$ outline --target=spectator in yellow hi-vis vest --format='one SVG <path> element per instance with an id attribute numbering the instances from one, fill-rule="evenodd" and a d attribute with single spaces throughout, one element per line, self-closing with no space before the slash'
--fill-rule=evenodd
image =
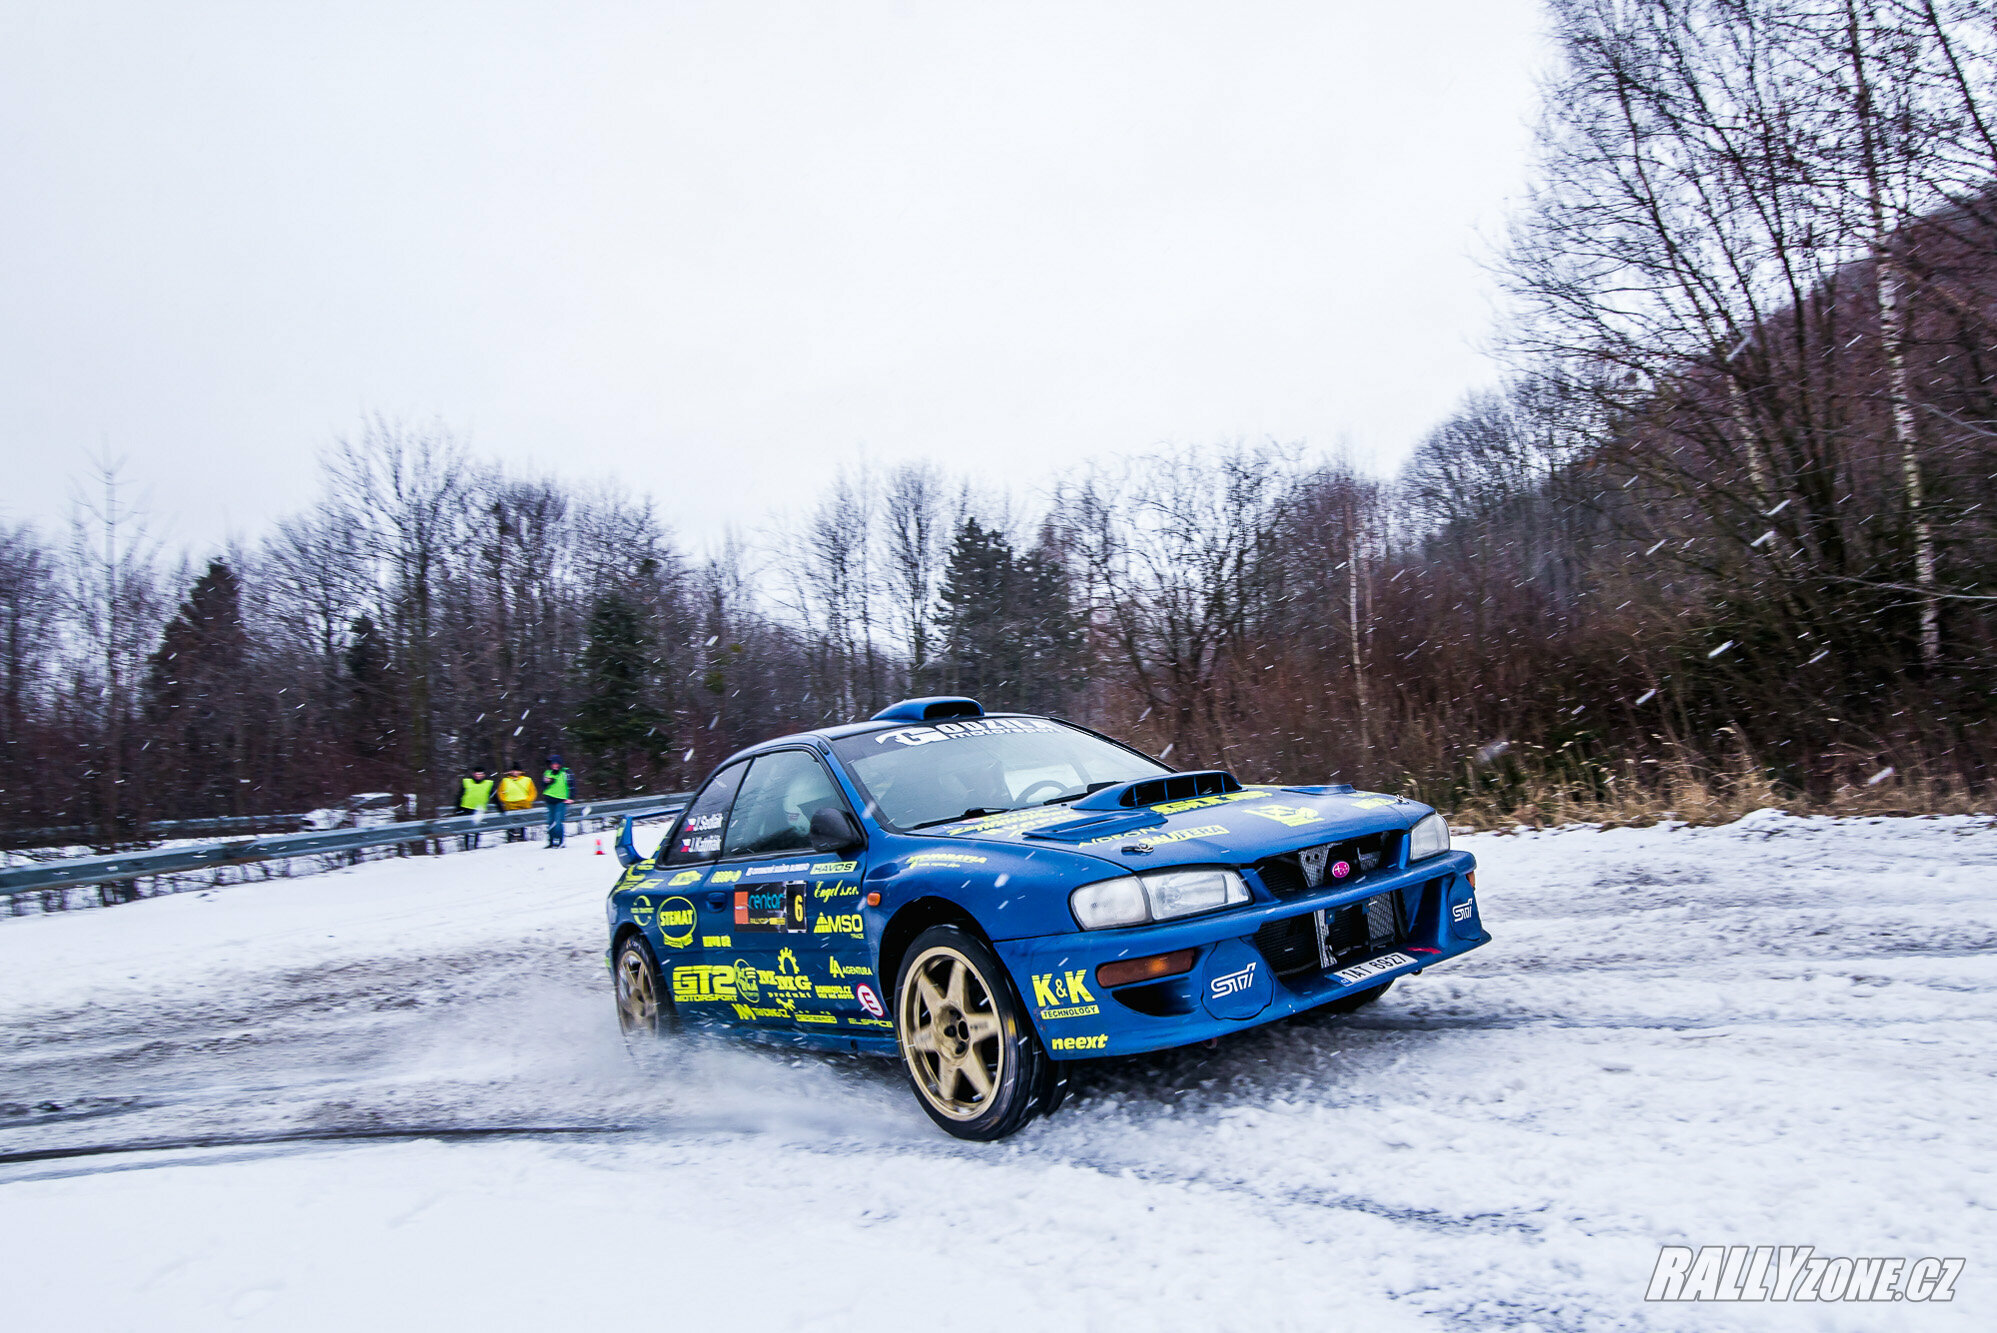
<path id="1" fill-rule="evenodd" d="M 522 772 L 516 764 L 512 764 L 498 783 L 497 798 L 501 808 L 508 812 L 530 809 L 536 800 L 538 793 L 533 780 Z M 505 838 L 506 842 L 527 841 L 526 828 L 507 828 Z"/>
<path id="2" fill-rule="evenodd" d="M 495 782 L 486 777 L 483 769 L 474 769 L 471 776 L 463 779 L 459 804 L 460 814 L 471 815 L 482 813 L 491 802 Z M 467 831 L 461 838 L 461 849 L 472 850 L 478 846 L 481 834 Z"/>

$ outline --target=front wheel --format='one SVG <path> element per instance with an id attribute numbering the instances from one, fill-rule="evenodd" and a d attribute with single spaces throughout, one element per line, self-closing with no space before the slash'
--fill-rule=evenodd
<path id="1" fill-rule="evenodd" d="M 665 998 L 659 966 L 647 942 L 641 935 L 634 934 L 627 937 L 618 950 L 613 967 L 617 1008 L 620 1030 L 627 1039 L 661 1034 L 670 1026 L 672 1012 Z"/>
<path id="2" fill-rule="evenodd" d="M 924 1110 L 945 1131 L 964 1140 L 991 1141 L 1013 1134 L 1038 1112 L 1052 1110 L 1065 1084 L 1042 1048 L 1000 962 L 981 938 L 955 926 L 936 926 L 919 934 L 903 960 L 896 986 L 896 1034 L 911 1083 Z"/>
<path id="3" fill-rule="evenodd" d="M 1372 988 L 1342 997 L 1324 1006 L 1326 1012 L 1334 1014 L 1345 1014 L 1354 1012 L 1378 1000 L 1393 986 L 1394 980 L 1390 980 Z"/>

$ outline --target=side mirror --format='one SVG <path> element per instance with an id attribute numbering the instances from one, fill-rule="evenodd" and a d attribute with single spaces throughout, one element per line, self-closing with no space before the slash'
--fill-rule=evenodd
<path id="1" fill-rule="evenodd" d="M 627 868 L 636 863 L 640 858 L 635 847 L 634 834 L 634 819 L 628 816 L 622 819 L 619 833 L 615 845 L 616 854 L 621 864 Z"/>
<path id="2" fill-rule="evenodd" d="M 864 834 L 850 813 L 842 808 L 826 807 L 815 811 L 810 822 L 809 839 L 812 849 L 818 852 L 837 852 L 864 845 Z"/>

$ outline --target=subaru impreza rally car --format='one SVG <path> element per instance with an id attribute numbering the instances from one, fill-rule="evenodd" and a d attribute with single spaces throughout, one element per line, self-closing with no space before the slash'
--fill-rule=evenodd
<path id="1" fill-rule="evenodd" d="M 1377 997 L 1394 981 L 1489 942 L 1476 906 L 1473 857 L 1452 850 L 1444 817 L 1416 802 L 1335 785 L 1245 785 L 1224 771 L 1181 772 L 1085 728 L 1041 716 L 986 713 L 969 698 L 926 698 L 897 703 L 867 722 L 774 739 L 730 757 L 699 788 L 653 856 L 641 860 L 628 821 L 617 846 L 627 869 L 607 902 L 618 1016 L 626 1033 L 657 1032 L 679 1021 L 714 1023 L 745 1035 L 901 1058 L 922 1108 L 951 1135 L 998 1139 L 1060 1102 L 1064 1062 L 1183 1046 L 1324 1005 L 1348 1010 Z"/>

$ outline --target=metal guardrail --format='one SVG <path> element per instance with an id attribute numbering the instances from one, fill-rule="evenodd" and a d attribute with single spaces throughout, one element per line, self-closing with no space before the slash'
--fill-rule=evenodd
<path id="1" fill-rule="evenodd" d="M 51 861 L 0 868 L 0 898 L 147 876 L 319 854 L 330 854 L 459 837 L 498 830 L 545 825 L 545 807 L 491 815 L 462 816 L 358 828 L 295 833 Z M 566 821 L 676 814 L 690 797 L 689 792 L 665 795 L 571 802 Z"/>
<path id="2" fill-rule="evenodd" d="M 257 816 L 232 816 L 178 820 L 149 821 L 132 831 L 135 835 L 155 839 L 167 839 L 204 835 L 218 836 L 280 833 L 298 830 L 309 825 L 309 816 L 302 814 L 273 814 Z M 103 832 L 98 825 L 71 825 L 0 832 L 0 848 L 23 849 L 91 842 Z"/>

